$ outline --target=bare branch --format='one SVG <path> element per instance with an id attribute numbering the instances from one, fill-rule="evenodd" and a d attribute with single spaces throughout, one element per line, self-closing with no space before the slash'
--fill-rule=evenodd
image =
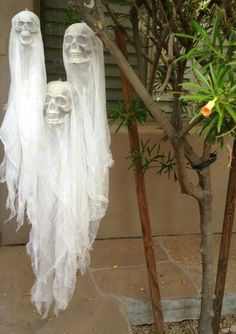
<path id="1" fill-rule="evenodd" d="M 134 46 L 134 42 L 132 38 L 130 36 L 127 31 L 119 22 L 117 17 L 110 7 L 106 2 L 105 0 L 102 0 L 105 7 L 110 17 L 113 21 L 118 30 L 119 30 L 124 34 L 131 45 Z M 147 61 L 151 64 L 153 63 L 152 59 L 142 50 L 141 51 L 142 55 L 145 59 Z"/>
<path id="2" fill-rule="evenodd" d="M 137 94 L 146 106 L 154 118 L 158 123 L 168 137 L 173 140 L 177 139 L 177 134 L 174 128 L 171 124 L 166 115 L 160 110 L 159 105 L 155 102 L 147 91 L 142 83 L 128 62 L 112 39 L 109 35 L 104 27 L 100 27 L 88 11 L 82 6 L 77 6 L 73 0 L 75 10 L 80 10 L 80 15 L 87 24 L 95 31 L 97 35 L 104 43 L 106 47 L 110 53 L 115 59 L 117 64 L 124 73 L 130 82 Z"/>
<path id="3" fill-rule="evenodd" d="M 157 10 L 156 1 L 154 0 L 151 1 L 152 7 L 152 17 L 153 19 L 152 30 L 155 37 L 157 36 Z"/>
<path id="4" fill-rule="evenodd" d="M 167 28 L 166 28 L 162 30 L 159 41 L 159 45 L 156 46 L 156 56 L 152 67 L 152 71 L 149 79 L 148 88 L 149 93 L 152 94 L 154 82 L 155 82 L 156 73 L 161 55 L 164 42 L 166 38 L 167 34 Z"/>
<path id="5" fill-rule="evenodd" d="M 182 138 L 182 141 L 184 146 L 185 156 L 186 158 L 189 162 L 191 166 L 199 164 L 201 161 L 200 157 L 198 156 L 196 152 L 194 152 L 192 147 L 188 141 L 187 138 Z"/>
<path id="6" fill-rule="evenodd" d="M 136 53 L 137 59 L 137 63 L 138 67 L 139 75 L 143 83 L 145 82 L 145 73 L 144 64 L 142 56 L 142 51 L 140 38 L 138 22 L 138 11 L 135 5 L 131 8 L 130 15 L 130 20 L 132 25 L 134 40 L 134 45 Z"/>
<path id="7" fill-rule="evenodd" d="M 182 193 L 188 194 L 189 195 L 197 199 L 198 201 L 201 197 L 202 199 L 203 194 L 200 188 L 193 185 L 189 180 L 187 172 L 185 156 L 185 152 L 184 148 L 183 143 L 179 143 L 178 145 L 173 144 L 173 145 L 175 153 L 175 158 L 177 173 L 178 180 L 181 188 Z"/>
<path id="8" fill-rule="evenodd" d="M 202 121 L 202 117 L 199 117 L 199 118 L 190 123 L 189 123 L 184 127 L 182 129 L 179 133 L 178 138 L 178 140 L 180 140 L 193 128 Z"/>
<path id="9" fill-rule="evenodd" d="M 151 7 L 149 5 L 147 1 L 148 0 L 143 0 L 143 4 L 147 10 L 148 13 L 152 18 L 153 14 L 155 15 L 155 13 L 153 13 L 153 11 Z"/>
<path id="10" fill-rule="evenodd" d="M 210 156 L 212 145 L 213 144 L 206 139 L 204 142 L 203 151 L 203 160 L 205 160 L 209 158 Z"/>
<path id="11" fill-rule="evenodd" d="M 102 1 L 100 0 L 96 0 L 95 5 L 98 15 L 98 17 L 102 24 L 105 26 L 104 10 Z"/>
<path id="12" fill-rule="evenodd" d="M 170 34 L 168 45 L 168 60 L 167 58 L 168 66 L 166 76 L 164 81 L 159 91 L 159 97 L 163 94 L 170 80 L 172 71 L 174 58 L 173 55 L 173 49 L 174 35 L 172 34 Z"/>

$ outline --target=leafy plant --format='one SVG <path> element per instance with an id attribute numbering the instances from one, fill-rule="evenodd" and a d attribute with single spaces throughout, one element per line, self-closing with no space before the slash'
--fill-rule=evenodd
<path id="1" fill-rule="evenodd" d="M 131 124 L 131 121 L 134 116 L 135 118 L 139 124 L 144 124 L 147 120 L 149 116 L 149 113 L 147 109 L 141 101 L 133 98 L 128 112 L 127 111 L 127 104 L 123 101 L 119 101 L 117 105 L 112 107 L 108 108 L 108 120 L 110 125 L 116 124 L 114 123 L 117 122 L 117 126 L 115 132 L 118 132 L 122 126 L 127 127 Z"/>
<path id="2" fill-rule="evenodd" d="M 146 173 L 150 169 L 156 169 L 158 175 L 167 174 L 170 179 L 172 171 L 173 173 L 175 182 L 177 179 L 175 168 L 175 160 L 170 151 L 169 151 L 167 156 L 163 150 L 161 153 L 161 145 L 151 144 L 150 138 L 144 142 L 142 139 L 140 142 L 140 149 L 137 151 L 131 152 L 127 159 L 130 159 L 132 162 L 128 169 L 132 168 L 136 170 L 141 161 L 143 173 Z"/>
<path id="3" fill-rule="evenodd" d="M 191 93 L 182 97 L 184 101 L 195 102 L 195 110 L 191 121 L 203 116 L 203 120 L 201 124 L 201 129 L 199 133 L 204 135 L 208 140 L 213 141 L 219 140 L 222 144 L 223 137 L 230 134 L 235 137 L 236 131 L 235 125 L 236 121 L 236 89 L 235 78 L 236 68 L 235 53 L 229 54 L 229 48 L 235 45 L 232 41 L 232 34 L 227 35 L 223 35 L 220 29 L 221 16 L 218 14 L 215 19 L 211 30 L 209 31 L 196 22 L 193 22 L 193 27 L 196 33 L 195 36 L 185 36 L 193 39 L 197 43 L 195 47 L 191 49 L 188 53 L 179 59 L 192 60 L 192 68 L 196 83 L 183 83 L 181 86 Z"/>
<path id="4" fill-rule="evenodd" d="M 65 10 L 65 14 L 63 18 L 63 22 L 65 25 L 65 27 L 67 27 L 72 24 L 76 23 L 81 22 L 81 20 L 80 16 L 76 11 L 71 8 L 69 8 Z"/>

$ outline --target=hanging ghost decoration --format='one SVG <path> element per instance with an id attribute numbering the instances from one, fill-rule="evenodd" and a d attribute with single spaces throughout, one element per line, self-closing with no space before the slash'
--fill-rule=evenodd
<path id="1" fill-rule="evenodd" d="M 67 80 L 71 83 L 73 87 L 79 91 L 81 96 L 81 108 L 79 112 L 82 116 L 83 128 L 86 145 L 86 160 L 88 172 L 87 186 L 89 199 L 90 215 L 89 236 L 91 245 L 94 241 L 101 218 L 105 215 L 108 203 L 108 191 L 109 185 L 108 170 L 112 165 L 113 161 L 110 151 L 110 135 L 107 122 L 106 109 L 105 82 L 103 44 L 91 29 L 84 23 L 75 23 L 68 27 L 65 32 L 63 44 L 63 58 L 67 76 Z"/>
<path id="2" fill-rule="evenodd" d="M 78 94 L 68 82 L 54 81 L 48 84 L 44 109 L 45 130 L 44 153 L 38 169 L 38 188 L 36 208 L 37 220 L 33 222 L 27 249 L 32 259 L 33 269 L 36 276 L 36 281 L 31 291 L 32 300 L 39 312 L 43 312 L 46 318 L 51 304 L 55 304 L 54 312 L 58 315 L 58 311 L 66 309 L 74 290 L 76 279 L 76 272 L 78 268 L 84 273 L 89 262 L 89 254 L 90 242 L 88 233 L 90 218 L 89 205 L 86 182 L 87 178 L 86 151 L 83 128 L 83 124 L 80 111 L 81 104 Z"/>
<path id="3" fill-rule="evenodd" d="M 10 219 L 16 215 L 19 227 L 23 224 L 25 208 L 30 221 L 34 216 L 33 204 L 35 201 L 36 181 L 37 175 L 38 153 L 40 145 L 40 140 L 43 130 L 43 118 L 42 111 L 45 97 L 46 81 L 43 46 L 40 28 L 40 23 L 38 17 L 32 12 L 26 10 L 19 13 L 13 17 L 9 45 L 9 58 L 11 82 L 5 116 L 0 129 L 0 137 L 4 145 L 5 153 L 4 159 L 0 167 L 0 174 L 1 182 L 6 182 L 8 190 L 8 194 L 6 206 L 11 210 Z"/>

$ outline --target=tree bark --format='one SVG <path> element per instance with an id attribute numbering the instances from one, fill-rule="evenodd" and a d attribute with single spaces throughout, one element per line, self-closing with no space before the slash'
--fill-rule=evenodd
<path id="1" fill-rule="evenodd" d="M 200 221 L 201 237 L 202 237 L 200 250 L 202 257 L 202 286 L 201 309 L 200 314 L 199 325 L 198 330 L 199 334 L 212 334 L 212 327 L 213 303 L 214 283 L 213 260 L 213 244 L 212 221 L 212 197 L 211 193 L 210 172 L 209 167 L 200 173 L 200 184 L 204 194 L 203 195 L 202 199 L 199 199 Z"/>
<path id="2" fill-rule="evenodd" d="M 161 307 L 161 300 L 156 264 L 150 218 L 148 206 L 144 175 L 142 167 L 142 161 L 140 160 L 136 166 L 135 175 L 136 192 L 137 194 L 143 241 L 149 285 L 154 317 L 155 325 L 157 330 L 157 334 L 164 334 L 164 320 Z M 140 150 L 139 137 L 137 123 L 134 116 L 128 129 L 131 152 L 138 151 Z M 131 112 L 130 106 L 132 98 L 132 89 L 125 75 L 121 72 L 122 85 L 124 97 L 126 104 L 126 111 L 127 113 Z M 127 58 L 127 50 L 125 38 L 122 32 L 116 31 L 116 43 L 123 53 Z"/>
<path id="3" fill-rule="evenodd" d="M 214 310 L 214 316 L 212 325 L 214 334 L 218 334 L 223 303 L 223 299 L 227 272 L 229 255 L 230 251 L 230 247 L 232 236 L 234 217 L 236 202 L 236 138 L 234 141 L 232 155 L 232 161 L 229 175 L 228 184 L 223 225 L 221 241 L 219 256 L 216 283 L 215 291 Z"/>
<path id="4" fill-rule="evenodd" d="M 197 161 L 197 156 L 193 151 L 184 134 L 188 133 L 184 128 L 180 130 L 182 135 L 179 139 L 178 132 L 171 123 L 168 118 L 161 110 L 158 103 L 155 102 L 134 71 L 118 48 L 105 28 L 105 24 L 101 26 L 100 21 L 96 21 L 83 7 L 83 0 L 77 0 L 75 7 L 83 19 L 96 33 L 100 38 L 130 83 L 137 94 L 146 106 L 159 125 L 164 131 L 165 135 L 170 139 L 174 148 L 177 168 L 178 180 L 180 184 L 182 192 L 190 195 L 194 197 L 198 200 L 200 212 L 200 224 L 202 236 L 201 248 L 202 254 L 203 277 L 202 280 L 202 290 L 201 311 L 199 325 L 199 334 L 212 334 L 211 322 L 212 318 L 213 295 L 214 287 L 212 237 L 212 198 L 210 182 L 210 172 L 208 167 L 202 171 L 198 171 L 199 177 L 199 184 L 197 187 L 189 181 L 187 176 L 185 156 L 191 162 Z M 138 200 L 143 215 L 147 209 L 147 204 L 142 196 L 146 196 L 144 184 L 141 178 L 139 179 L 136 173 L 136 183 L 137 191 L 143 191 Z M 153 253 L 152 249 L 153 245 L 150 243 L 148 248 L 148 243 L 151 239 L 151 231 L 146 229 L 146 236 L 144 239 L 144 247 L 147 247 L 147 256 L 151 258 Z M 209 151 L 204 149 L 203 161 L 209 160 Z M 149 279 L 152 280 L 155 269 L 153 265 L 150 269 L 150 275 Z M 189 48 L 189 43 L 187 40 L 186 47 Z M 143 218 L 140 213 L 141 223 Z M 141 228 L 146 228 L 144 223 Z M 174 24 L 173 20 L 170 22 Z M 175 27 L 173 26 L 173 32 Z M 158 305 L 156 310 L 158 311 Z"/>

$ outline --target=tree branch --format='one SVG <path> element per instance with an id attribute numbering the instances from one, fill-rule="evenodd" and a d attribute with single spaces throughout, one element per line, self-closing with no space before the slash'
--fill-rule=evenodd
<path id="1" fill-rule="evenodd" d="M 132 46 L 135 46 L 135 44 L 131 37 L 129 35 L 124 27 L 119 23 L 118 19 L 115 14 L 110 7 L 105 1 L 106 0 L 102 0 L 105 7 L 110 17 L 114 23 L 117 29 L 121 31 L 125 36 L 129 42 Z M 147 61 L 152 64 L 153 62 L 151 58 L 142 50 L 141 49 L 142 55 L 145 59 Z"/>
<path id="2" fill-rule="evenodd" d="M 156 54 L 152 69 L 151 74 L 149 80 L 148 86 L 148 90 L 149 94 L 152 94 L 154 82 L 155 82 L 155 78 L 157 69 L 161 55 L 164 41 L 165 41 L 166 35 L 167 35 L 166 28 L 164 28 L 161 33 L 159 40 L 159 45 L 156 45 Z"/>
<path id="3" fill-rule="evenodd" d="M 192 147 L 188 141 L 187 138 L 182 138 L 182 141 L 184 146 L 185 156 L 186 158 L 189 162 L 191 166 L 199 164 L 201 161 L 200 157 L 198 156 L 196 152 L 194 152 Z"/>
<path id="4" fill-rule="evenodd" d="M 140 78 L 143 83 L 145 82 L 145 73 L 144 64 L 142 56 L 142 51 L 140 37 L 138 23 L 138 11 L 135 5 L 131 8 L 130 15 L 130 20 L 132 25 L 134 40 L 134 45 L 136 53 L 137 58 L 137 62 L 139 74 Z"/>
<path id="5" fill-rule="evenodd" d="M 80 13 L 80 15 L 83 19 L 98 36 L 103 42 L 110 53 L 114 58 L 117 64 L 124 73 L 130 82 L 137 94 L 146 106 L 154 118 L 158 123 L 165 133 L 171 140 L 175 140 L 177 138 L 177 134 L 174 128 L 164 113 L 160 109 L 158 105 L 152 98 L 128 62 L 107 32 L 105 28 L 100 26 L 97 22 L 84 7 L 81 0 L 77 1 L 71 1 L 74 9 Z"/>
<path id="6" fill-rule="evenodd" d="M 170 80 L 172 71 L 174 58 L 173 55 L 173 48 L 174 36 L 175 35 L 171 34 L 170 35 L 168 43 L 168 59 L 167 57 L 168 66 L 166 76 L 164 81 L 161 87 L 160 88 L 159 93 L 159 97 L 163 94 Z"/>
<path id="7" fill-rule="evenodd" d="M 105 22 L 104 11 L 103 4 L 101 0 L 96 0 L 95 2 L 95 6 L 97 11 L 99 20 L 101 21 L 104 26 L 105 26 Z"/>
<path id="8" fill-rule="evenodd" d="M 185 137 L 188 132 L 198 124 L 202 121 L 203 117 L 200 117 L 198 118 L 192 122 L 187 124 L 186 126 L 182 128 L 178 135 L 178 140 L 180 140 L 184 137 Z"/>
<path id="9" fill-rule="evenodd" d="M 203 197 L 202 196 L 203 194 L 200 188 L 193 185 L 188 179 L 186 164 L 184 147 L 183 142 L 177 144 L 173 143 L 174 150 L 175 154 L 175 159 L 177 172 L 177 176 L 181 189 L 182 193 L 188 194 L 189 195 L 197 199 L 198 200 Z"/>

